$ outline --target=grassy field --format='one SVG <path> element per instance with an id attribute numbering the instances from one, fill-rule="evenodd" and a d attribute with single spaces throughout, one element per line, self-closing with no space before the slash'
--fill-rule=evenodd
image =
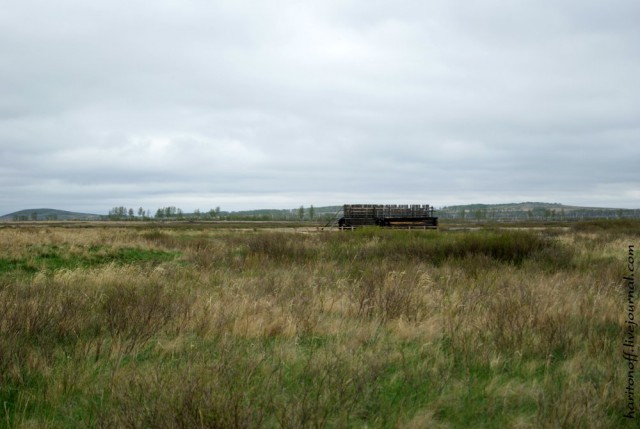
<path id="1" fill-rule="evenodd" d="M 608 221 L 527 229 L 491 228 L 469 231 L 417 231 L 362 229 L 353 232 L 216 228 L 206 225 L 126 225 L 2 224 L 0 237 L 0 426 L 15 428 L 59 427 L 202 428 L 319 427 L 496 428 L 602 428 L 637 427 L 639 421 L 622 417 L 627 411 L 627 367 L 622 355 L 627 296 L 626 285 L 628 246 L 640 244 L 640 223 Z"/>

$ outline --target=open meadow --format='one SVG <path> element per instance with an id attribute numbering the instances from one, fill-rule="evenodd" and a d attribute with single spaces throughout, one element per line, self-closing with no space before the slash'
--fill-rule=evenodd
<path id="1" fill-rule="evenodd" d="M 640 245 L 639 221 L 603 221 L 526 229 L 486 227 L 475 230 L 446 230 L 433 231 L 365 229 L 343 232 L 308 229 L 224 228 L 210 224 L 125 224 L 0 223 L 0 427 L 17 428 L 121 427 L 132 428 L 258 428 L 384 427 L 431 428 L 604 428 L 637 427 L 640 417 L 626 418 L 628 367 L 622 353 L 627 314 L 628 245 Z"/>

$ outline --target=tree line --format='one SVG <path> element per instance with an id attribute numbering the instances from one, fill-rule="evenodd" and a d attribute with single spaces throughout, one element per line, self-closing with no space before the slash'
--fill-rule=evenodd
<path id="1" fill-rule="evenodd" d="M 202 212 L 198 209 L 189 214 L 185 214 L 182 209 L 174 206 L 169 206 L 158 208 L 154 214 L 149 210 L 145 210 L 142 206 L 136 210 L 122 206 L 112 207 L 107 216 L 109 220 L 150 220 L 154 219 L 163 220 L 204 219 L 216 219 L 220 218 L 221 211 L 220 207 L 213 208 L 206 212 Z"/>
<path id="2" fill-rule="evenodd" d="M 470 220 L 475 221 L 485 220 L 496 221 L 564 221 L 594 219 L 627 219 L 640 218 L 640 210 L 634 209 L 579 208 L 573 209 L 537 207 L 530 209 L 521 209 L 523 210 L 486 208 L 464 209 L 444 208 L 437 211 L 437 216 L 442 219 Z"/>
<path id="3" fill-rule="evenodd" d="M 318 210 L 313 206 L 305 207 L 301 205 L 298 209 L 270 209 L 250 210 L 238 212 L 223 211 L 219 206 L 205 211 L 196 208 L 192 213 L 187 213 L 182 209 L 175 206 L 167 206 L 158 208 L 155 212 L 141 207 L 136 208 L 124 206 L 116 206 L 110 209 L 107 215 L 96 215 L 68 212 L 64 212 L 60 215 L 56 212 L 42 212 L 36 211 L 17 213 L 12 216 L 12 221 L 42 221 L 71 220 L 100 220 L 123 221 L 180 220 L 226 220 L 249 221 L 315 221 L 322 222 L 331 220 L 335 215 L 335 207 L 325 207 Z"/>
<path id="4" fill-rule="evenodd" d="M 191 213 L 186 213 L 181 208 L 174 206 L 169 206 L 158 208 L 154 213 L 139 206 L 137 210 L 123 206 L 112 207 L 107 216 L 109 220 L 127 221 L 144 220 L 233 220 L 256 221 L 321 221 L 328 220 L 333 215 L 326 213 L 318 214 L 313 205 L 306 208 L 301 205 L 298 209 L 268 210 L 258 210 L 238 212 L 234 212 L 222 211 L 219 206 L 206 211 L 196 209 Z"/>

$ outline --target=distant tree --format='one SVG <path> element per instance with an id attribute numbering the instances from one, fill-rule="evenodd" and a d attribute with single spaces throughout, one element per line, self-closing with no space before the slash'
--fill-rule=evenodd
<path id="1" fill-rule="evenodd" d="M 177 214 L 177 210 L 175 206 L 168 206 L 157 210 L 162 211 L 161 217 L 166 218 L 172 218 L 176 216 Z"/>
<path id="2" fill-rule="evenodd" d="M 546 209 L 542 207 L 535 207 L 532 209 L 533 217 L 534 219 L 538 220 L 542 219 L 546 217 Z"/>
<path id="3" fill-rule="evenodd" d="M 133 208 L 129 208 L 128 211 L 128 215 L 129 219 L 133 219 L 134 215 L 134 211 Z"/>
<path id="4" fill-rule="evenodd" d="M 164 218 L 165 213 L 164 210 L 165 209 L 158 208 L 155 215 L 155 218 L 160 219 Z"/>
<path id="5" fill-rule="evenodd" d="M 38 213 L 35 211 L 34 211 L 30 213 L 30 219 L 34 221 L 38 220 Z"/>
<path id="6" fill-rule="evenodd" d="M 315 215 L 315 210 L 313 205 L 310 205 L 308 212 L 310 220 L 313 220 Z"/>
<path id="7" fill-rule="evenodd" d="M 175 214 L 176 212 L 176 217 L 181 220 L 184 218 L 182 209 L 178 208 L 177 207 Z"/>
<path id="8" fill-rule="evenodd" d="M 201 215 L 200 209 L 195 209 L 193 214 L 196 219 L 198 219 L 202 216 Z"/>
<path id="9" fill-rule="evenodd" d="M 133 212 L 131 209 L 128 209 L 124 206 L 117 206 L 119 207 L 114 207 L 112 211 L 113 212 L 111 218 L 113 219 L 120 220 L 125 219 L 129 216 L 132 216 Z"/>
<path id="10" fill-rule="evenodd" d="M 145 217 L 145 210 L 141 207 L 139 207 L 138 210 L 138 217 L 143 218 Z"/>
<path id="11" fill-rule="evenodd" d="M 298 218 L 299 220 L 303 220 L 304 216 L 304 206 L 303 208 L 302 204 L 298 210 Z"/>

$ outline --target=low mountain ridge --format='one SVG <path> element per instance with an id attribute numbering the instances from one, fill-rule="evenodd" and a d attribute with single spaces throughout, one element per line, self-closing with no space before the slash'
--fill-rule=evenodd
<path id="1" fill-rule="evenodd" d="M 26 221 L 31 220 L 35 221 L 48 220 L 100 220 L 104 218 L 103 216 L 95 214 L 75 212 L 48 208 L 38 208 L 36 209 L 26 209 L 7 214 L 3 216 L 0 216 L 0 220 L 17 220 Z"/>

